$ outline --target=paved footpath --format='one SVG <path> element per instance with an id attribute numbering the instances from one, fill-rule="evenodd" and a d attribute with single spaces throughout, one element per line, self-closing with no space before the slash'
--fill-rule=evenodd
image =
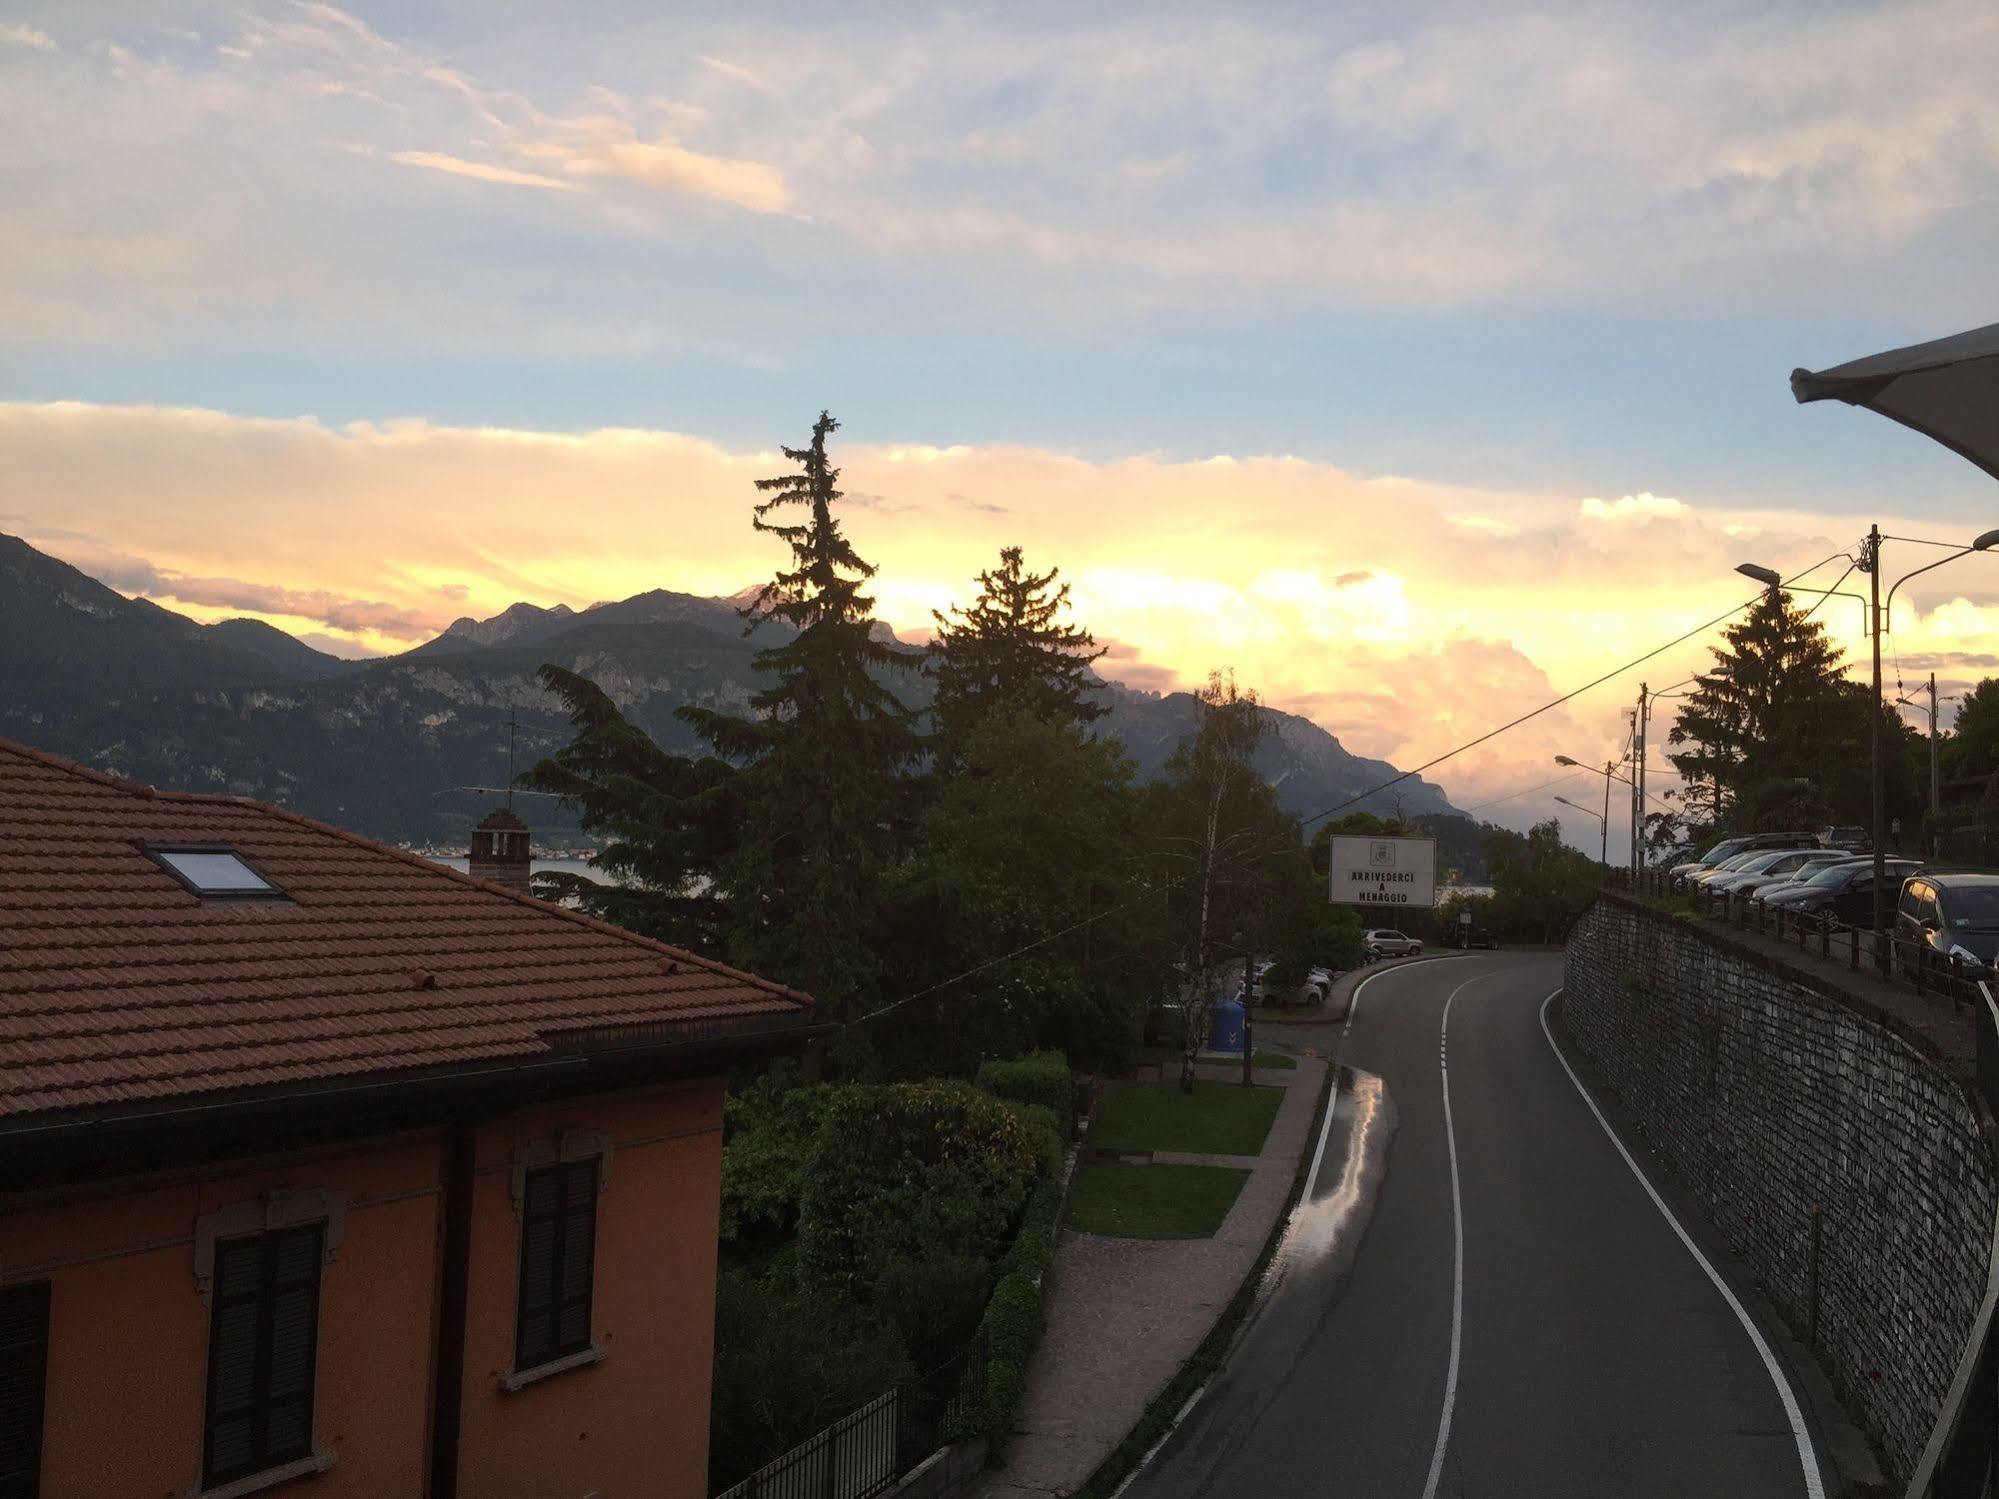
<path id="1" fill-rule="evenodd" d="M 1031 1365 L 1015 1433 L 1003 1447 L 1004 1468 L 988 1473 L 973 1493 L 980 1499 L 1034 1499 L 1071 1494 L 1082 1486 L 1201 1343 L 1256 1261 L 1287 1200 L 1300 1156 L 1311 1146 L 1310 1129 L 1326 1068 L 1324 1060 L 1302 1055 L 1295 1069 L 1258 1069 L 1254 1081 L 1286 1088 L 1285 1097 L 1258 1158 L 1160 1153 L 1155 1161 L 1252 1166 L 1252 1173 L 1216 1236 L 1206 1240 L 1151 1241 L 1108 1238 L 1063 1229 L 1056 1246 L 1045 1333 Z M 1240 1069 L 1202 1068 L 1202 1076 L 1224 1080 Z"/>

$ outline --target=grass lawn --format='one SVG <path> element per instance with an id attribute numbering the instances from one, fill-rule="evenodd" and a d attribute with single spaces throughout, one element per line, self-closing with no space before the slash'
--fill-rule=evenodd
<path id="1" fill-rule="evenodd" d="M 1182 1095 L 1177 1077 L 1157 1081 L 1112 1083 L 1103 1090 L 1089 1138 L 1092 1145 L 1108 1149 L 1172 1151 L 1243 1155 L 1258 1155 L 1283 1098 L 1282 1087 L 1256 1086 L 1246 1088 L 1236 1081 L 1199 1080 L 1192 1094 Z"/>
<path id="2" fill-rule="evenodd" d="M 1141 1062 L 1174 1065 L 1179 1062 L 1183 1054 L 1178 1047 L 1151 1046 L 1139 1048 L 1138 1058 Z M 1296 1059 L 1285 1053 L 1259 1051 L 1253 1054 L 1252 1065 L 1257 1068 L 1296 1069 Z"/>
<path id="3" fill-rule="evenodd" d="M 1072 1185 L 1066 1226 L 1098 1235 L 1139 1239 L 1187 1239 L 1211 1237 L 1220 1227 L 1250 1174 L 1248 1170 L 1224 1167 L 1107 1162 L 1082 1166 Z"/>

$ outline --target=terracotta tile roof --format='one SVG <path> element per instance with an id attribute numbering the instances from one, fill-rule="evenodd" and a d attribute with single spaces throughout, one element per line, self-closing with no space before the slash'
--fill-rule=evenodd
<path id="1" fill-rule="evenodd" d="M 810 1018 L 810 999 L 783 987 L 280 809 L 241 798 L 156 792 L 0 739 L 0 1118 L 465 1062 L 534 1057 L 631 1034 Z M 283 889 L 283 901 L 203 901 L 139 848 L 140 843 L 228 845 Z"/>

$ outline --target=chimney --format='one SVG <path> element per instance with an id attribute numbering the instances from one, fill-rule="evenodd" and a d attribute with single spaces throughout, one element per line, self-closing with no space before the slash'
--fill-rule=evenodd
<path id="1" fill-rule="evenodd" d="M 501 884 L 525 893 L 531 893 L 529 833 L 526 824 L 508 808 L 495 808 L 480 822 L 472 833 L 468 871 L 472 876 Z"/>

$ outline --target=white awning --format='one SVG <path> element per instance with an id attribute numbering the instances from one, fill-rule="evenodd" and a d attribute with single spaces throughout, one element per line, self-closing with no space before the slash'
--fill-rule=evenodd
<path id="1" fill-rule="evenodd" d="M 1999 322 L 1956 335 L 1863 358 L 1818 373 L 1797 369 L 1790 376 L 1794 397 L 1801 403 L 1831 399 L 1872 409 L 1937 441 L 1999 479 Z"/>

